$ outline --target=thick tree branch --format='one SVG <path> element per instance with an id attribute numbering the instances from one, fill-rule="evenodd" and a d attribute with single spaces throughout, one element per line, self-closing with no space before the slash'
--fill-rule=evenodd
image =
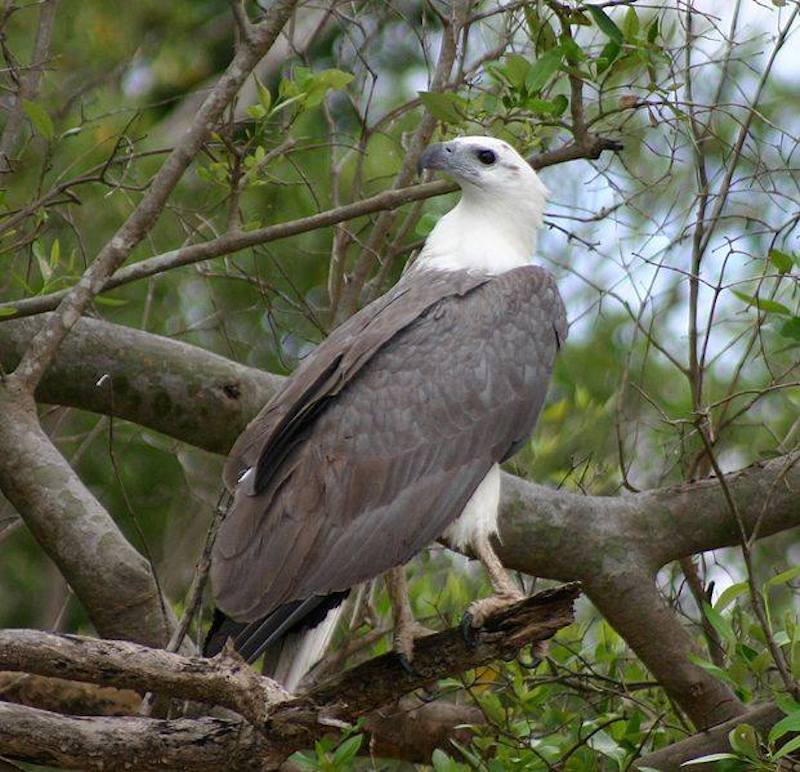
<path id="1" fill-rule="evenodd" d="M 10 631 L 0 634 L 0 668 L 76 679 L 101 684 L 155 691 L 168 696 L 227 706 L 251 718 L 258 731 L 249 723 L 208 719 L 165 721 L 125 718 L 69 718 L 31 708 L 0 705 L 0 753 L 14 758 L 60 766 L 102 768 L 164 769 L 169 768 L 236 769 L 273 768 L 295 750 L 304 747 L 336 725 L 353 720 L 423 686 L 516 653 L 525 646 L 547 639 L 573 620 L 572 606 L 580 588 L 573 584 L 541 592 L 491 617 L 476 633 L 476 646 L 467 646 L 459 626 L 417 641 L 413 674 L 405 670 L 394 652 L 372 659 L 325 682 L 300 697 L 285 700 L 275 684 L 224 653 L 213 660 L 191 658 L 129 644 L 27 631 Z"/>
<path id="2" fill-rule="evenodd" d="M 0 702 L 0 746 L 6 756 L 49 767 L 73 769 L 130 770 L 179 770 L 202 769 L 208 772 L 232 770 L 262 770 L 271 760 L 273 769 L 284 756 L 276 754 L 270 757 L 263 737 L 255 728 L 243 721 L 210 718 L 161 721 L 147 718 L 73 717 L 29 707 Z"/>
<path id="3" fill-rule="evenodd" d="M 505 474 L 503 481 L 502 556 L 506 564 L 533 574 L 558 579 L 579 578 L 606 571 L 616 561 L 635 564 L 645 573 L 652 574 L 667 562 L 704 551 L 739 544 L 740 532 L 718 480 L 713 478 L 616 497 L 586 496 L 552 489 Z M 740 505 L 745 526 L 750 531 L 759 523 L 759 535 L 763 537 L 800 525 L 800 454 L 793 453 L 731 473 L 726 478 L 730 491 Z M 589 541 L 594 545 L 595 553 L 586 555 L 581 543 Z M 576 533 L 584 534 L 581 540 L 567 538 Z M 624 534 L 624 546 L 619 538 Z"/>
<path id="4" fill-rule="evenodd" d="M 126 638 L 154 645 L 163 643 L 173 622 L 169 609 L 162 604 L 159 592 L 148 563 L 128 542 L 112 519 L 52 444 L 39 424 L 32 398 L 28 404 L 10 396 L 0 387 L 0 489 L 23 516 L 26 524 L 85 606 L 96 629 L 102 636 Z"/>
<path id="5" fill-rule="evenodd" d="M 124 641 L 110 641 L 82 636 L 60 635 L 37 631 L 8 629 L 0 631 L 0 670 L 23 672 L 144 692 L 153 692 L 180 699 L 196 701 L 229 708 L 256 725 L 265 721 L 272 708 L 290 697 L 276 682 L 260 676 L 237 655 L 223 654 L 217 658 L 189 657 Z"/>
<path id="6" fill-rule="evenodd" d="M 368 752 L 382 758 L 395 758 L 416 763 L 429 763 L 435 748 L 452 748 L 451 738 L 468 745 L 471 735 L 470 726 L 484 725 L 487 719 L 480 709 L 473 705 L 449 702 L 444 699 L 424 701 L 414 696 L 407 696 L 390 705 L 383 706 L 366 715 L 363 727 L 370 740 L 362 746 L 362 753 Z M 0 691 L 5 701 L 66 715 L 107 716 L 129 716 L 137 714 L 142 703 L 142 696 L 133 690 L 105 687 L 63 679 L 16 672 L 0 672 Z"/>
<path id="7" fill-rule="evenodd" d="M 115 409 L 118 416 L 213 452 L 226 453 L 242 429 L 275 392 L 282 379 L 187 344 L 86 317 L 79 322 L 54 363 L 53 377 L 44 379 L 36 397 L 43 402 L 69 405 L 106 414 L 110 408 L 108 398 L 95 384 L 107 372 L 115 384 Z M 524 571 L 565 581 L 600 570 L 605 556 L 597 554 L 583 568 L 582 541 L 611 548 L 623 533 L 642 568 L 651 573 L 670 561 L 707 550 L 739 544 L 739 531 L 717 480 L 712 478 L 616 497 L 589 496 L 552 489 L 506 474 L 503 489 L 503 556 L 508 563 Z M 795 453 L 728 474 L 727 480 L 743 514 L 747 529 L 760 522 L 759 533 L 765 536 L 800 525 L 800 460 Z M 0 323 L 0 367 L 10 369 L 42 322 L 36 318 Z M 577 533 L 584 534 L 581 540 L 570 537 Z"/>
<path id="8" fill-rule="evenodd" d="M 88 318 L 81 318 L 64 342 L 55 361 L 37 388 L 36 397 L 39 402 L 71 406 L 103 414 L 112 414 L 214 452 L 226 453 L 237 435 L 274 394 L 282 379 L 181 342 Z M 9 371 L 15 366 L 33 335 L 46 324 L 47 316 L 14 320 L 0 326 L 0 367 Z M 101 388 L 97 382 L 106 374 L 108 378 Z"/>

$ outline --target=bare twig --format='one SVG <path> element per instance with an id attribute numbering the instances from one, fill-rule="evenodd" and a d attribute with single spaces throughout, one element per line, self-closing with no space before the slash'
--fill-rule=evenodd
<path id="1" fill-rule="evenodd" d="M 24 108 L 24 101 L 35 101 L 38 92 L 42 75 L 47 64 L 52 38 L 58 0 L 43 0 L 39 14 L 39 21 L 30 69 L 21 76 L 16 97 L 7 118 L 0 140 L 0 178 L 12 172 L 14 167 L 11 158 L 18 143 L 20 133 L 25 119 Z"/>
<path id="2" fill-rule="evenodd" d="M 281 223 L 243 232 L 229 233 L 202 243 L 179 248 L 135 263 L 117 271 L 105 281 L 100 291 L 108 290 L 183 266 L 319 229 L 377 212 L 394 209 L 406 204 L 453 192 L 458 189 L 454 183 L 442 180 L 382 192 L 366 199 L 285 223 Z M 593 136 L 586 145 L 569 144 L 531 157 L 529 161 L 535 170 L 582 158 L 595 159 L 605 150 L 618 151 L 621 146 L 614 140 Z M 4 320 L 28 316 L 55 309 L 71 290 L 63 290 L 16 301 L 0 303 L 0 325 Z"/>

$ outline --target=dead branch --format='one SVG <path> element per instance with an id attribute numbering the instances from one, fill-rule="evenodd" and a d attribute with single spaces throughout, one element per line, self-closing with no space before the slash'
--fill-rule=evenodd
<path id="1" fill-rule="evenodd" d="M 467 646 L 459 626 L 416 641 L 414 672 L 406 671 L 394 653 L 384 654 L 332 678 L 300 696 L 288 700 L 274 682 L 259 675 L 226 652 L 211 660 L 178 655 L 133 644 L 29 631 L 6 631 L 0 635 L 0 669 L 52 675 L 104 685 L 152 691 L 171 697 L 196 700 L 233 709 L 253 722 L 204 718 L 169 720 L 98 717 L 76 719 L 28 707 L 0 704 L 0 753 L 12 758 L 64 767 L 160 769 L 178 768 L 231 769 L 272 769 L 295 750 L 306 746 L 325 733 L 438 680 L 514 655 L 523 647 L 547 639 L 573 620 L 572 606 L 581 589 L 575 583 L 538 593 L 491 617 L 476 633 L 476 646 Z"/>
<path id="2" fill-rule="evenodd" d="M 363 728 L 370 741 L 362 746 L 362 751 L 384 758 L 395 758 L 416 763 L 428 763 L 435 748 L 449 748 L 450 738 L 468 744 L 471 733 L 467 727 L 486 724 L 486 719 L 481 710 L 473 705 L 449 702 L 444 699 L 424 701 L 414 696 L 407 696 L 390 705 L 383 706 L 366 715 Z M 4 701 L 70 716 L 129 716 L 138 714 L 142 701 L 141 695 L 135 691 L 18 672 L 0 672 L 0 693 Z"/>

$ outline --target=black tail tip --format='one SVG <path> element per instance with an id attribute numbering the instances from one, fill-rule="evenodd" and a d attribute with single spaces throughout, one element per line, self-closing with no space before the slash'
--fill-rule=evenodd
<path id="1" fill-rule="evenodd" d="M 212 622 L 203 644 L 202 653 L 204 657 L 213 657 L 220 653 L 226 641 L 229 637 L 236 638 L 241 631 L 247 626 L 246 623 L 239 623 L 229 618 L 220 609 L 215 608 L 213 613 Z"/>

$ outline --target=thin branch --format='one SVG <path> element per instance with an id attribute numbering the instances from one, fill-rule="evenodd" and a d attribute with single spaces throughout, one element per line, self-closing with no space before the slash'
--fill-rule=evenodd
<path id="1" fill-rule="evenodd" d="M 249 231 L 229 233 L 202 243 L 179 248 L 138 262 L 120 269 L 105 281 L 100 291 L 105 291 L 177 268 L 315 230 L 378 212 L 395 209 L 406 204 L 454 192 L 458 189 L 456 184 L 444 179 L 383 192 L 362 200 L 302 218 Z M 618 151 L 622 146 L 613 140 L 593 135 L 588 143 L 580 146 L 573 143 L 533 156 L 528 161 L 535 170 L 577 159 L 596 159 L 606 150 Z M 62 290 L 20 300 L 0 303 L 0 326 L 5 320 L 38 314 L 55 309 L 71 290 Z"/>
<path id="2" fill-rule="evenodd" d="M 24 101 L 35 101 L 38 94 L 40 83 L 49 55 L 55 20 L 57 0 L 44 0 L 41 4 L 39 19 L 31 66 L 21 78 L 17 94 L 6 121 L 0 141 L 0 159 L 2 163 L 0 170 L 0 179 L 14 170 L 11 156 L 15 149 L 24 123 Z"/>
<path id="3" fill-rule="evenodd" d="M 17 386 L 31 394 L 54 358 L 61 343 L 96 294 L 101 292 L 108 279 L 128 257 L 134 248 L 155 225 L 170 195 L 192 161 L 215 127 L 223 112 L 258 62 L 269 49 L 293 11 L 297 0 L 277 0 L 248 40 L 242 41 L 230 64 L 198 111 L 192 123 L 158 171 L 140 202 L 114 236 L 103 248 L 75 286 L 71 288 L 59 305 L 59 313 L 52 318 L 46 329 L 35 337 L 14 373 L 9 378 L 15 380 Z"/>
<path id="4" fill-rule="evenodd" d="M 707 754 L 730 751 L 729 734 L 736 727 L 745 723 L 760 731 L 766 731 L 785 715 L 774 703 L 767 703 L 753 708 L 731 720 L 640 758 L 634 764 L 634 769 L 657 769 L 661 772 L 684 772 L 692 767 L 683 767 L 683 763 Z"/>

